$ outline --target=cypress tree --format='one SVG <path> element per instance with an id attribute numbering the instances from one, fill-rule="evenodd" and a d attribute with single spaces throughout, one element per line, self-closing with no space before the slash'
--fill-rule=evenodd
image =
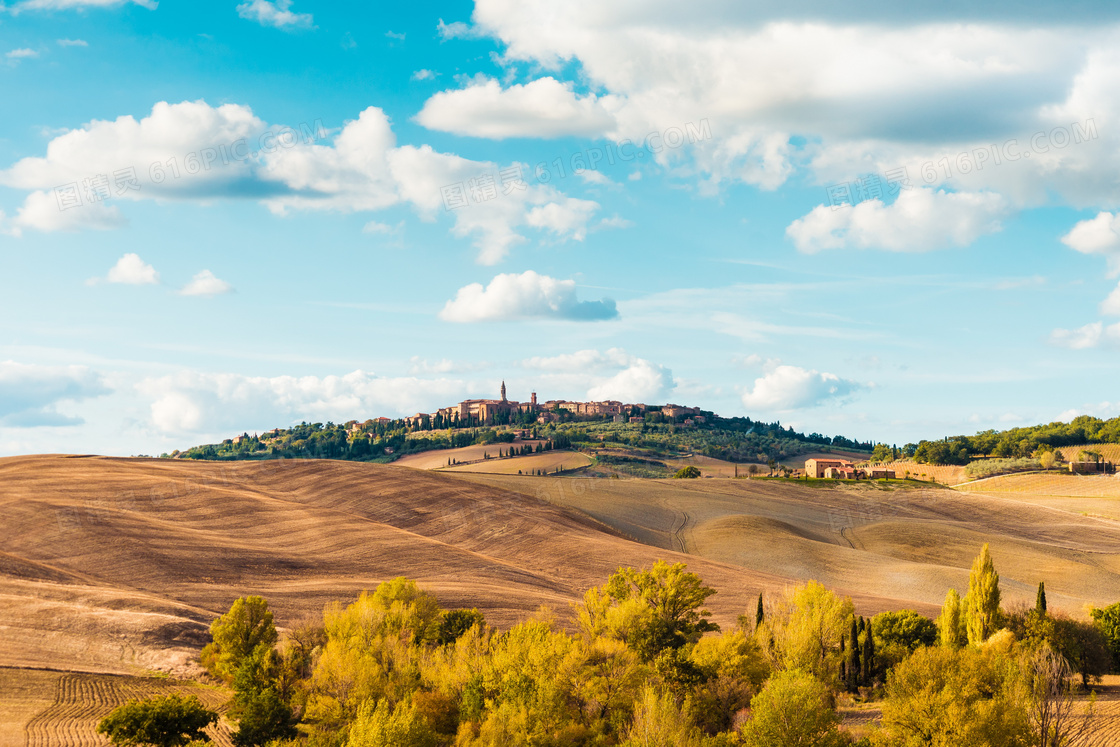
<path id="1" fill-rule="evenodd" d="M 846 637 L 842 633 L 840 641 L 840 653 L 839 676 L 840 682 L 845 683 L 847 682 L 846 664 L 846 659 L 845 655 L 846 651 Z"/>
<path id="2" fill-rule="evenodd" d="M 756 624 L 756 630 L 763 623 L 765 615 L 764 610 L 762 593 L 760 593 L 758 599 L 755 622 Z"/>
<path id="3" fill-rule="evenodd" d="M 859 645 L 858 644 L 858 627 L 856 618 L 853 616 L 851 623 L 849 639 L 850 643 L 848 650 L 847 685 L 850 692 L 856 690 L 857 679 L 861 670 Z"/>
<path id="4" fill-rule="evenodd" d="M 867 619 L 864 648 L 862 657 L 863 665 L 863 680 L 865 685 L 870 686 L 872 677 L 875 652 L 871 620 Z"/>
<path id="5" fill-rule="evenodd" d="M 1040 582 L 1038 589 L 1036 601 L 1036 610 L 1041 614 L 1045 615 L 1047 611 L 1047 603 L 1044 582 Z"/>

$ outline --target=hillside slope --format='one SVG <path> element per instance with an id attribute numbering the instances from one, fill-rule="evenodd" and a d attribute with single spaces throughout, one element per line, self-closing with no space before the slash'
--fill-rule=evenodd
<path id="1" fill-rule="evenodd" d="M 1051 607 L 1082 616 L 1085 603 L 1101 606 L 1120 600 L 1120 523 L 1101 518 L 1103 509 L 1086 513 L 1084 502 L 1042 504 L 992 495 L 959 493 L 949 489 L 910 487 L 893 489 L 870 483 L 829 486 L 758 480 L 600 480 L 567 478 L 472 475 L 469 479 L 482 485 L 516 490 L 582 511 L 629 536 L 650 544 L 776 575 L 817 580 L 835 589 L 857 590 L 868 598 L 905 600 L 913 608 L 935 614 L 950 587 L 966 592 L 970 565 L 983 543 L 991 543 L 1005 603 L 1033 603 L 1038 582 L 1045 581 Z"/>
<path id="2" fill-rule="evenodd" d="M 479 607 L 494 624 L 509 625 L 546 603 L 564 617 L 570 604 L 620 565 L 648 566 L 658 558 L 686 561 L 720 592 L 710 604 L 720 623 L 731 624 L 761 590 L 779 588 L 786 579 L 670 552 L 624 539 L 581 513 L 508 490 L 469 483 L 458 476 L 389 466 L 331 461 L 228 462 L 48 456 L 0 459 L 0 505 L 6 528 L 0 540 L 0 665 L 128 673 L 157 668 L 188 675 L 210 621 L 241 594 L 262 594 L 273 603 L 282 626 L 304 615 L 317 615 L 327 602 L 352 599 L 360 591 L 399 575 L 410 576 L 435 593 L 445 607 Z"/>

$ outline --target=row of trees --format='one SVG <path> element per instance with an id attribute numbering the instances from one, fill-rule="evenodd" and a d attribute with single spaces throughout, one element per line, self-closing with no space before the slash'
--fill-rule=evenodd
<path id="1" fill-rule="evenodd" d="M 348 606 L 328 606 L 321 621 L 296 625 L 281 641 L 264 598 L 241 598 L 211 626 L 214 641 L 203 650 L 203 664 L 235 690 L 229 716 L 238 722 L 235 744 L 322 747 L 504 747 L 508 745 L 666 747 L 788 747 L 841 747 L 855 741 L 840 725 L 836 697 L 845 692 L 882 697 L 882 727 L 860 742 L 867 746 L 1061 747 L 1089 722 L 1075 711 L 1070 672 L 1077 671 L 1087 683 L 1109 665 L 1109 644 L 1120 655 L 1120 604 L 1095 612 L 1096 623 L 1072 621 L 1047 611 L 1043 586 L 1034 609 L 1005 611 L 1000 608 L 999 580 L 986 545 L 974 564 L 966 597 L 951 591 L 937 623 L 913 611 L 885 612 L 868 619 L 856 616 L 851 601 L 814 582 L 765 598 L 731 630 L 721 631 L 704 607 L 714 591 L 681 564 L 656 563 L 648 570 L 621 568 L 574 606 L 575 630 L 566 632 L 547 609 L 506 631 L 492 630 L 476 610 L 442 610 L 435 598 L 404 577 L 385 583 Z M 175 710 L 155 702 L 130 704 L 107 717 L 101 728 L 117 744 L 184 744 L 212 721 L 203 708 L 183 730 L 156 742 L 169 728 L 138 733 L 136 711 Z"/>
<path id="2" fill-rule="evenodd" d="M 971 436 L 955 436 L 936 441 L 923 440 L 916 444 L 906 444 L 901 453 L 922 463 L 945 464 L 967 464 L 972 458 L 982 456 L 1008 459 L 1037 456 L 1062 447 L 1086 444 L 1120 443 L 1120 417 L 1104 420 L 1089 416 L 1078 416 L 1068 423 L 1061 422 L 1011 429 L 1005 431 L 987 430 Z"/>

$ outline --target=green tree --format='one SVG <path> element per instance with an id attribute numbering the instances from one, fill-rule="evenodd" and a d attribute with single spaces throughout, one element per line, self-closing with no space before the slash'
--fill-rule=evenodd
<path id="1" fill-rule="evenodd" d="M 435 747 L 437 741 L 410 698 L 392 707 L 385 699 L 375 703 L 367 700 L 359 710 L 357 718 L 350 728 L 346 747 Z"/>
<path id="2" fill-rule="evenodd" d="M 684 563 L 671 564 L 658 560 L 648 572 L 622 567 L 602 586 L 590 589 L 585 595 L 583 604 L 578 610 L 581 628 L 588 641 L 604 634 L 626 641 L 646 661 L 653 661 L 662 650 L 679 648 L 700 638 L 705 632 L 718 631 L 719 627 L 707 619 L 712 614 L 701 606 L 716 591 L 704 585 L 700 577 L 687 571 Z"/>
<path id="3" fill-rule="evenodd" d="M 802 669 L 829 683 L 835 683 L 841 660 L 840 642 L 855 612 L 850 598 L 841 598 L 817 582 L 809 581 L 804 585 L 787 591 L 772 607 L 764 624 L 757 633 L 774 669 L 779 670 Z"/>
<path id="4" fill-rule="evenodd" d="M 940 645 L 951 648 L 958 648 L 966 641 L 964 626 L 963 604 L 958 592 L 954 589 L 950 589 L 943 604 L 942 611 L 937 621 Z"/>
<path id="5" fill-rule="evenodd" d="M 282 699 L 274 688 L 268 687 L 245 696 L 239 706 L 238 730 L 232 735 L 232 740 L 237 747 L 258 747 L 276 740 L 294 739 L 299 733 L 295 727 L 297 720 L 290 705 Z"/>
<path id="6" fill-rule="evenodd" d="M 872 621 L 868 620 L 864 636 L 864 644 L 862 654 L 862 663 L 863 669 L 862 674 L 863 684 L 870 687 L 874 675 L 876 654 L 875 653 L 875 643 L 872 625 Z"/>
<path id="7" fill-rule="evenodd" d="M 755 618 L 755 625 L 756 629 L 764 623 L 765 615 L 763 597 L 762 593 L 760 593 L 758 599 Z"/>
<path id="8" fill-rule="evenodd" d="M 170 695 L 142 701 L 131 701 L 115 709 L 97 724 L 97 733 L 106 735 L 113 745 L 152 745 L 156 747 L 181 747 L 195 740 L 205 739 L 204 729 L 217 721 L 217 713 L 207 710 L 195 696 Z"/>
<path id="9" fill-rule="evenodd" d="M 1103 635 L 1112 656 L 1114 669 L 1120 669 L 1120 601 L 1101 609 L 1095 608 L 1091 609 L 1090 614 L 1097 627 Z"/>
<path id="10" fill-rule="evenodd" d="M 936 645 L 938 641 L 938 627 L 933 621 L 912 609 L 879 613 L 871 619 L 875 652 L 882 670 L 888 670 L 911 654 L 920 647 Z"/>
<path id="11" fill-rule="evenodd" d="M 480 627 L 485 626 L 485 617 L 476 609 L 461 609 L 443 612 L 439 618 L 436 633 L 434 637 L 437 643 L 441 645 L 447 645 L 453 643 L 471 628 L 476 625 Z"/>
<path id="12" fill-rule="evenodd" d="M 1036 603 L 1035 610 L 1039 613 L 1044 615 L 1047 611 L 1047 603 L 1044 582 L 1040 582 L 1036 597 Z"/>
<path id="13" fill-rule="evenodd" d="M 687 703 L 682 708 L 670 692 L 656 690 L 648 685 L 642 692 L 635 706 L 633 719 L 623 742 L 623 747 L 698 747 L 702 744 L 700 730 L 693 724 Z"/>
<path id="14" fill-rule="evenodd" d="M 838 747 L 849 743 L 838 727 L 840 719 L 835 710 L 831 694 L 827 686 L 809 674 L 799 671 L 786 671 L 774 675 L 751 701 L 751 716 L 740 731 L 746 747 Z"/>
<path id="15" fill-rule="evenodd" d="M 850 633 L 848 638 L 849 644 L 847 651 L 847 660 L 845 668 L 846 678 L 846 686 L 849 691 L 854 692 L 857 687 L 861 668 L 858 626 L 856 618 L 852 617 L 850 628 Z"/>
<path id="16" fill-rule="evenodd" d="M 972 565 L 969 582 L 969 590 L 965 600 L 965 617 L 968 640 L 970 644 L 980 644 L 996 631 L 1000 607 L 999 574 L 995 571 L 990 552 L 989 546 L 986 542 Z"/>
<path id="17" fill-rule="evenodd" d="M 1021 747 L 1030 743 L 1031 727 L 1016 668 L 1005 664 L 996 652 L 983 652 L 976 648 L 927 647 L 919 649 L 910 657 L 899 664 L 888 676 L 882 710 L 882 745 L 940 747 Z"/>
<path id="18" fill-rule="evenodd" d="M 692 479 L 701 477 L 701 471 L 696 467 L 692 465 L 689 465 L 678 470 L 673 476 L 675 478 L 679 478 Z"/>
<path id="19" fill-rule="evenodd" d="M 278 636 L 267 601 L 258 595 L 238 598 L 227 613 L 214 620 L 210 628 L 213 642 L 204 647 L 200 657 L 204 666 L 214 675 L 230 682 L 243 662 L 260 647 L 270 648 L 276 643 Z"/>

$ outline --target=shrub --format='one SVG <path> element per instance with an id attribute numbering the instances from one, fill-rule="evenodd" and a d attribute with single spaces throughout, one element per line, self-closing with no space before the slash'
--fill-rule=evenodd
<path id="1" fill-rule="evenodd" d="M 677 471 L 673 477 L 680 479 L 690 479 L 699 478 L 701 475 L 701 471 L 696 467 L 692 465 L 689 465 Z"/>
<path id="2" fill-rule="evenodd" d="M 131 701 L 115 709 L 98 724 L 97 733 L 106 735 L 114 745 L 152 745 L 156 747 L 181 747 L 194 740 L 205 738 L 204 729 L 217 720 L 217 713 L 207 710 L 195 696 L 170 695 L 142 701 Z"/>

